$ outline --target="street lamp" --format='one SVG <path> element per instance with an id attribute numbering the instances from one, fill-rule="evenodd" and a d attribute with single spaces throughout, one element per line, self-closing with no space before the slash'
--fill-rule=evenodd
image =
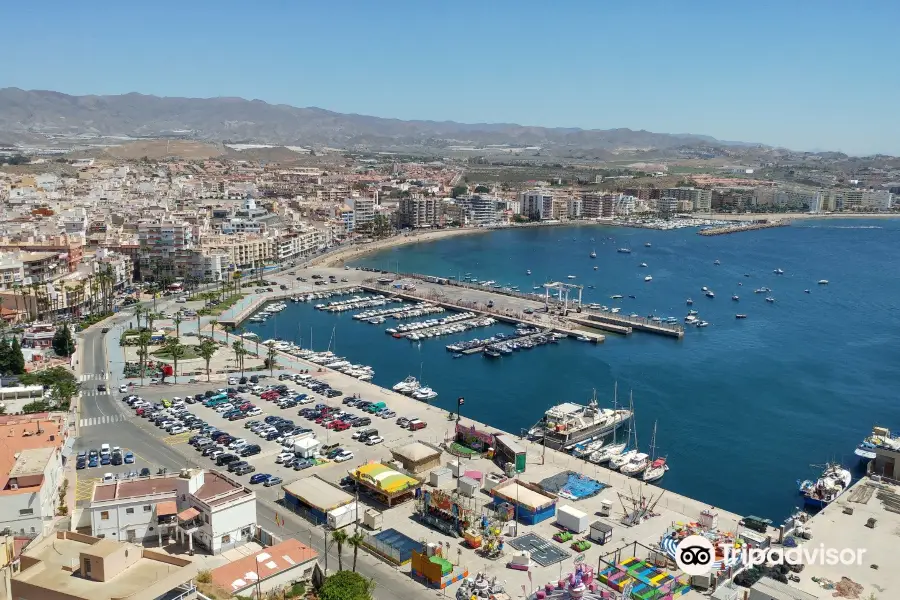
<path id="1" fill-rule="evenodd" d="M 457 400 L 457 423 L 461 418 L 460 414 L 461 410 L 461 407 L 464 403 L 464 397 L 459 397 Z"/>

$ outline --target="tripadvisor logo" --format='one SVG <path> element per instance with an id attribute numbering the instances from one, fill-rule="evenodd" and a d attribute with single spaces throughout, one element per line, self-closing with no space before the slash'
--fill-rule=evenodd
<path id="1" fill-rule="evenodd" d="M 778 565 L 817 564 L 827 566 L 840 566 L 863 565 L 863 557 L 867 549 L 847 549 L 827 548 L 822 544 L 815 546 L 808 545 L 792 548 L 750 548 L 745 545 L 737 549 L 732 544 L 719 544 L 724 563 L 730 563 L 736 558 L 740 558 L 740 565 L 748 567 L 767 565 Z M 707 538 L 697 535 L 691 535 L 680 541 L 676 549 L 675 560 L 677 565 L 685 573 L 692 576 L 704 575 L 711 572 L 715 561 L 716 549 Z"/>

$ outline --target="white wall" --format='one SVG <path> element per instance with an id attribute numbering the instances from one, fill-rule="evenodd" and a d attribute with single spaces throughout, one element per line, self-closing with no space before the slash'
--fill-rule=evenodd
<path id="1" fill-rule="evenodd" d="M 0 496 L 0 528 L 9 528 L 15 533 L 40 533 L 45 524 L 49 522 L 55 515 L 58 504 L 58 491 L 62 476 L 61 452 L 56 451 L 45 466 L 43 483 L 38 491 Z"/>
<path id="2" fill-rule="evenodd" d="M 121 541 L 128 541 L 128 530 L 134 530 L 135 540 L 139 542 L 146 538 L 154 538 L 158 534 L 155 527 L 156 521 L 156 515 L 155 504 L 166 499 L 155 498 L 151 501 L 146 499 L 133 501 L 123 500 L 105 505 L 101 504 L 90 507 L 92 536 L 103 537 Z M 108 514 L 107 520 L 102 518 L 104 512 Z M 173 494 L 169 499 L 175 499 Z"/>

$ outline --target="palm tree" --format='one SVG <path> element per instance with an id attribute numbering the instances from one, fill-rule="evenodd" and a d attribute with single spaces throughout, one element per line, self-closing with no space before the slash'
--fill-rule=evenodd
<path id="1" fill-rule="evenodd" d="M 138 331 L 141 327 L 140 322 L 141 316 L 145 314 L 145 310 L 141 307 L 137 305 L 134 312 L 136 320 Z"/>
<path id="2" fill-rule="evenodd" d="M 210 364 L 211 360 L 218 348 L 214 341 L 207 339 L 201 342 L 198 349 L 198 354 L 205 360 L 207 377 L 208 383 L 210 380 Z"/>
<path id="3" fill-rule="evenodd" d="M 365 536 L 361 533 L 357 531 L 351 536 L 347 539 L 347 543 L 353 548 L 353 559 L 352 568 L 353 572 L 356 572 L 358 550 L 360 546 L 362 546 L 365 539 Z"/>
<path id="4" fill-rule="evenodd" d="M 217 324 L 218 326 L 218 321 L 214 319 L 213 319 L 208 323 L 210 323 L 211 333 L 211 338 L 215 339 L 214 338 L 214 331 Z"/>
<path id="5" fill-rule="evenodd" d="M 348 534 L 344 531 L 341 528 L 332 532 L 331 536 L 333 541 L 337 544 L 337 552 L 339 564 L 339 571 L 343 571 L 342 562 L 342 549 L 343 545 L 348 539 Z"/>
<path id="6" fill-rule="evenodd" d="M 166 348 L 173 362 L 173 382 L 177 384 L 177 378 L 178 360 L 185 356 L 187 350 L 185 346 L 179 343 L 177 338 L 171 339 L 166 343 Z"/>
<path id="7" fill-rule="evenodd" d="M 241 369 L 241 374 L 243 378 L 244 372 L 244 362 L 243 358 L 244 354 L 244 348 L 243 343 L 239 340 L 235 340 L 232 344 L 232 349 L 234 350 L 235 354 L 236 365 Z"/>
<path id="8" fill-rule="evenodd" d="M 151 333 L 148 331 L 142 331 L 138 336 L 138 351 L 141 385 L 143 385 L 144 372 L 148 355 L 148 349 L 151 339 Z"/>
<path id="9" fill-rule="evenodd" d="M 267 358 L 268 364 L 270 371 L 270 376 L 272 376 L 274 367 L 276 362 L 277 353 L 273 345 L 269 345 L 267 352 Z"/>
<path id="10" fill-rule="evenodd" d="M 181 317 L 180 313 L 175 313 L 177 314 L 173 317 L 173 321 L 175 325 L 176 329 L 176 338 L 180 338 L 180 325 L 183 321 L 182 317 Z"/>

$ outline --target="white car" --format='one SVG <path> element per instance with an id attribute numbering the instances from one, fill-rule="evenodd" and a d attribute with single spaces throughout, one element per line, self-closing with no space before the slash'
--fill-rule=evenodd
<path id="1" fill-rule="evenodd" d="M 247 416 L 250 417 L 258 416 L 264 413 L 262 411 L 259 407 L 254 407 L 247 412 Z"/>
<path id="2" fill-rule="evenodd" d="M 239 380 L 235 377 L 229 377 L 227 381 L 228 385 L 238 385 Z"/>
<path id="3" fill-rule="evenodd" d="M 384 438 L 382 438 L 382 437 L 377 435 L 370 438 L 366 441 L 366 445 L 369 446 L 373 446 L 380 443 L 384 442 Z"/>
<path id="4" fill-rule="evenodd" d="M 111 473 L 105 473 L 103 476 L 103 482 L 106 483 L 114 481 L 114 475 Z"/>
<path id="5" fill-rule="evenodd" d="M 350 460 L 354 457 L 354 453 L 347 451 L 343 452 L 345 453 L 340 454 L 334 458 L 335 462 L 344 462 Z"/>
<path id="6" fill-rule="evenodd" d="M 294 454 L 290 452 L 281 452 L 276 458 L 276 463 L 283 463 L 285 460 L 290 458 L 294 456 Z"/>
<path id="7" fill-rule="evenodd" d="M 174 426 L 170 431 L 170 435 L 175 435 L 187 432 L 189 430 L 183 426 Z"/>
<path id="8" fill-rule="evenodd" d="M 214 461 L 225 452 L 222 450 L 216 450 L 211 453 L 210 452 L 209 458 Z"/>
<path id="9" fill-rule="evenodd" d="M 178 303 L 182 304 L 187 302 L 187 299 L 184 297 L 178 297 L 180 298 L 176 298 L 175 302 Z"/>
<path id="10" fill-rule="evenodd" d="M 128 393 L 129 389 L 128 385 L 124 384 L 119 386 L 119 392 L 122 393 Z"/>
<path id="11" fill-rule="evenodd" d="M 232 442 L 229 446 L 229 450 L 238 450 L 244 447 L 248 444 L 246 440 L 242 438 L 238 438 Z"/>
<path id="12" fill-rule="evenodd" d="M 230 403 L 226 403 L 221 405 L 220 405 L 215 408 L 216 412 L 221 413 L 223 413 L 233 409 L 235 407 Z"/>
<path id="13" fill-rule="evenodd" d="M 298 404 L 302 405 L 314 402 L 314 398 L 307 396 L 307 397 L 302 399 L 298 401 Z"/>

